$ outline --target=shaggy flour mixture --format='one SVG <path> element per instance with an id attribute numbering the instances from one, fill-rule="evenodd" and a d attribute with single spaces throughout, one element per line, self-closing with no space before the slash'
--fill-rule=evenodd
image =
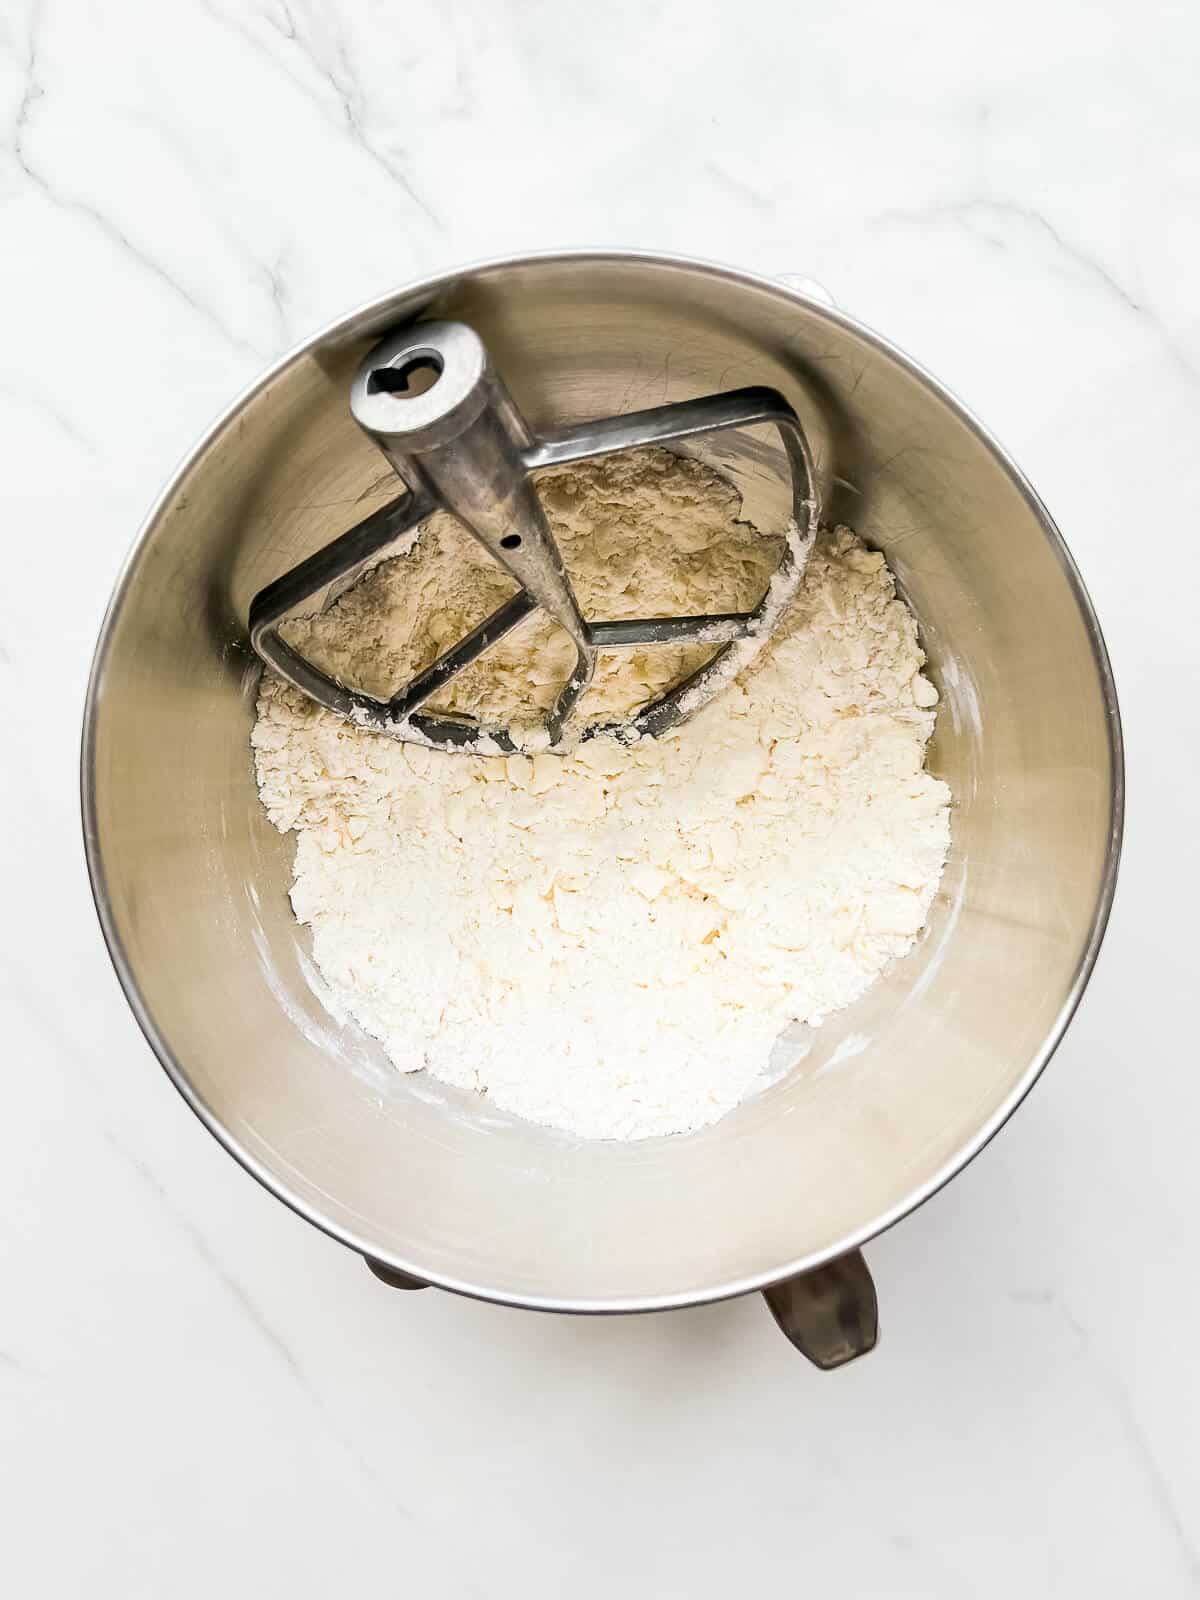
<path id="1" fill-rule="evenodd" d="M 695 1129 L 721 1117 L 760 1082 L 776 1037 L 792 1022 L 815 1023 L 859 996 L 890 960 L 911 948 L 940 878 L 948 843 L 948 788 L 922 769 L 937 697 L 922 668 L 915 626 L 880 555 L 841 528 L 817 541 L 797 604 L 757 665 L 678 730 L 630 748 L 597 736 L 565 755 L 482 757 L 430 751 L 347 725 L 265 675 L 253 739 L 261 797 L 276 827 L 298 832 L 292 902 L 338 1005 L 381 1042 L 396 1065 L 486 1093 L 499 1107 L 582 1137 L 632 1139 Z M 778 560 L 779 544 L 737 521 L 738 495 L 711 470 L 656 450 L 545 473 L 538 486 L 586 614 L 609 617 L 750 607 Z M 507 579 L 449 517 L 436 515 L 412 551 L 377 567 L 326 614 L 292 626 L 287 637 L 327 668 L 378 693 L 397 686 L 512 591 Z M 545 709 L 574 658 L 561 633 L 536 616 L 445 691 L 440 706 L 509 720 L 515 703 Z M 701 657 L 662 649 L 612 653 L 583 707 L 597 719 L 652 697 Z"/>

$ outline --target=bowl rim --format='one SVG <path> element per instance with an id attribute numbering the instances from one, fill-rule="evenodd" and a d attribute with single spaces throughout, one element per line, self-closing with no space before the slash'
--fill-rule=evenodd
<path id="1" fill-rule="evenodd" d="M 958 397 L 899 346 L 819 296 L 787 281 L 681 253 L 587 247 L 501 254 L 417 277 L 340 315 L 290 347 L 228 404 L 181 459 L 150 507 L 119 570 L 97 638 L 83 708 L 80 771 L 83 842 L 92 895 L 112 965 L 128 1003 L 150 1047 L 184 1101 L 229 1154 L 268 1191 L 306 1221 L 369 1260 L 430 1285 L 465 1296 L 521 1308 L 562 1313 L 617 1314 L 668 1310 L 721 1301 L 769 1288 L 856 1249 L 915 1211 L 971 1162 L 1005 1124 L 1044 1071 L 1074 1015 L 1094 969 L 1112 909 L 1120 863 L 1125 813 L 1124 744 L 1116 684 L 1107 648 L 1091 598 L 1059 528 L 1027 478 L 995 436 Z M 1102 693 L 1110 758 L 1109 836 L 1104 869 L 1088 935 L 1067 994 L 1043 1042 L 1012 1089 L 962 1146 L 904 1199 L 827 1246 L 771 1268 L 692 1291 L 598 1299 L 517 1293 L 430 1272 L 420 1263 L 381 1248 L 323 1214 L 240 1143 L 197 1092 L 142 995 L 110 905 L 97 813 L 96 730 L 113 636 L 138 560 L 187 471 L 251 400 L 312 349 L 354 335 L 358 328 L 378 324 L 391 307 L 424 295 L 431 300 L 465 278 L 495 270 L 574 262 L 585 265 L 635 263 L 702 274 L 714 280 L 769 293 L 845 328 L 908 371 L 957 415 L 1002 467 L 1037 520 L 1066 578 L 1086 629 Z"/>

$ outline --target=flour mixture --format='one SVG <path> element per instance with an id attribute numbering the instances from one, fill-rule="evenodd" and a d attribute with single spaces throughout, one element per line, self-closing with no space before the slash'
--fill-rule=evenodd
<path id="1" fill-rule="evenodd" d="M 633 1139 L 695 1129 L 715 1121 L 761 1083 L 775 1041 L 792 1022 L 815 1023 L 860 996 L 888 962 L 912 947 L 940 878 L 949 841 L 948 789 L 922 767 L 938 694 L 924 675 L 915 625 L 882 558 L 843 527 L 817 541 L 798 601 L 765 655 L 735 684 L 668 736 L 627 747 L 601 735 L 567 753 L 485 757 L 428 751 L 344 723 L 267 673 L 252 737 L 261 797 L 275 826 L 298 833 L 292 903 L 337 1006 L 379 1040 L 397 1067 L 477 1090 L 508 1111 L 581 1137 Z M 738 520 L 738 494 L 710 469 L 662 451 L 645 450 L 542 474 L 538 489 L 585 614 L 611 616 L 749 609 L 779 561 L 779 543 Z M 425 664 L 512 591 L 509 580 L 448 516 L 437 514 L 411 550 L 376 567 L 324 615 L 291 625 L 287 638 L 325 669 L 381 694 Z M 519 703 L 537 720 L 568 672 L 574 653 L 559 629 L 537 614 L 446 689 L 440 707 L 508 720 Z M 612 652 L 582 704 L 582 721 L 604 721 L 657 694 L 707 654 L 697 645 Z"/>

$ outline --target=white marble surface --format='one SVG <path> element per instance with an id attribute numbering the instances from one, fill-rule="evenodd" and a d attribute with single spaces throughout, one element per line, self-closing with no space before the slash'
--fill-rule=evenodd
<path id="1" fill-rule="evenodd" d="M 0 504 L 7 569 L 0 595 L 3 1102 L 0 1108 L 0 1543 L 5 1591 L 24 1596 L 727 1594 L 733 1586 L 894 1597 L 1179 1596 L 1200 1592 L 1198 1055 L 1194 1042 L 1200 457 L 1200 101 L 1195 88 L 1200 16 L 1191 0 L 1006 0 L 1006 4 L 672 0 L 338 0 L 3 1 L 0 14 Z M 756 1300 L 649 1319 L 563 1320 L 379 1287 L 355 1260 L 257 1189 L 199 1127 L 152 1060 L 111 976 L 85 885 L 76 803 L 77 718 L 94 634 L 117 566 L 154 491 L 206 422 L 269 359 L 340 310 L 424 270 L 515 248 L 593 243 L 658 247 L 816 277 L 954 386 L 1005 440 L 1057 514 L 1094 595 L 1114 656 L 1128 732 L 1131 811 L 1118 909 L 1089 997 L 1045 1080 L 1008 1129 L 950 1189 L 869 1249 L 886 1319 L 880 1350 L 840 1375 L 819 1377 L 786 1346 Z"/>

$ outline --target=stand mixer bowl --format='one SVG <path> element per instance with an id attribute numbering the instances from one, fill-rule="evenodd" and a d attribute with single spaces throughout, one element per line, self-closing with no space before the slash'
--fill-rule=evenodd
<path id="1" fill-rule="evenodd" d="M 675 1308 L 776 1285 L 771 1307 L 786 1321 L 786 1280 L 829 1285 L 828 1270 L 958 1172 L 1007 1118 L 1045 1065 L 1073 1013 L 1097 955 L 1114 888 L 1122 814 L 1120 731 L 1114 686 L 1098 624 L 1064 542 L 1030 487 L 981 425 L 900 352 L 835 310 L 768 280 L 679 258 L 613 251 L 506 259 L 428 279 L 346 317 L 285 357 L 231 407 L 193 451 L 152 510 L 117 586 L 98 644 L 84 719 L 83 801 L 86 850 L 101 922 L 127 998 L 164 1067 L 211 1132 L 277 1197 L 390 1275 L 526 1307 L 578 1312 Z M 630 1144 L 576 1142 L 388 1064 L 373 1040 L 325 1011 L 308 943 L 287 902 L 294 842 L 274 831 L 257 799 L 250 747 L 258 669 L 245 632 L 250 599 L 266 584 L 361 518 L 379 492 L 380 458 L 349 415 L 349 382 L 372 342 L 416 315 L 460 320 L 479 331 L 530 424 L 547 428 L 753 384 L 777 388 L 794 407 L 814 448 L 827 522 L 845 521 L 884 553 L 916 615 L 942 701 L 928 765 L 953 789 L 952 853 L 922 941 L 857 1004 L 793 1043 L 795 1067 L 715 1125 L 692 1135 Z M 786 517 L 788 468 L 769 429 L 708 437 L 695 450 L 740 487 L 750 519 L 767 527 Z"/>

